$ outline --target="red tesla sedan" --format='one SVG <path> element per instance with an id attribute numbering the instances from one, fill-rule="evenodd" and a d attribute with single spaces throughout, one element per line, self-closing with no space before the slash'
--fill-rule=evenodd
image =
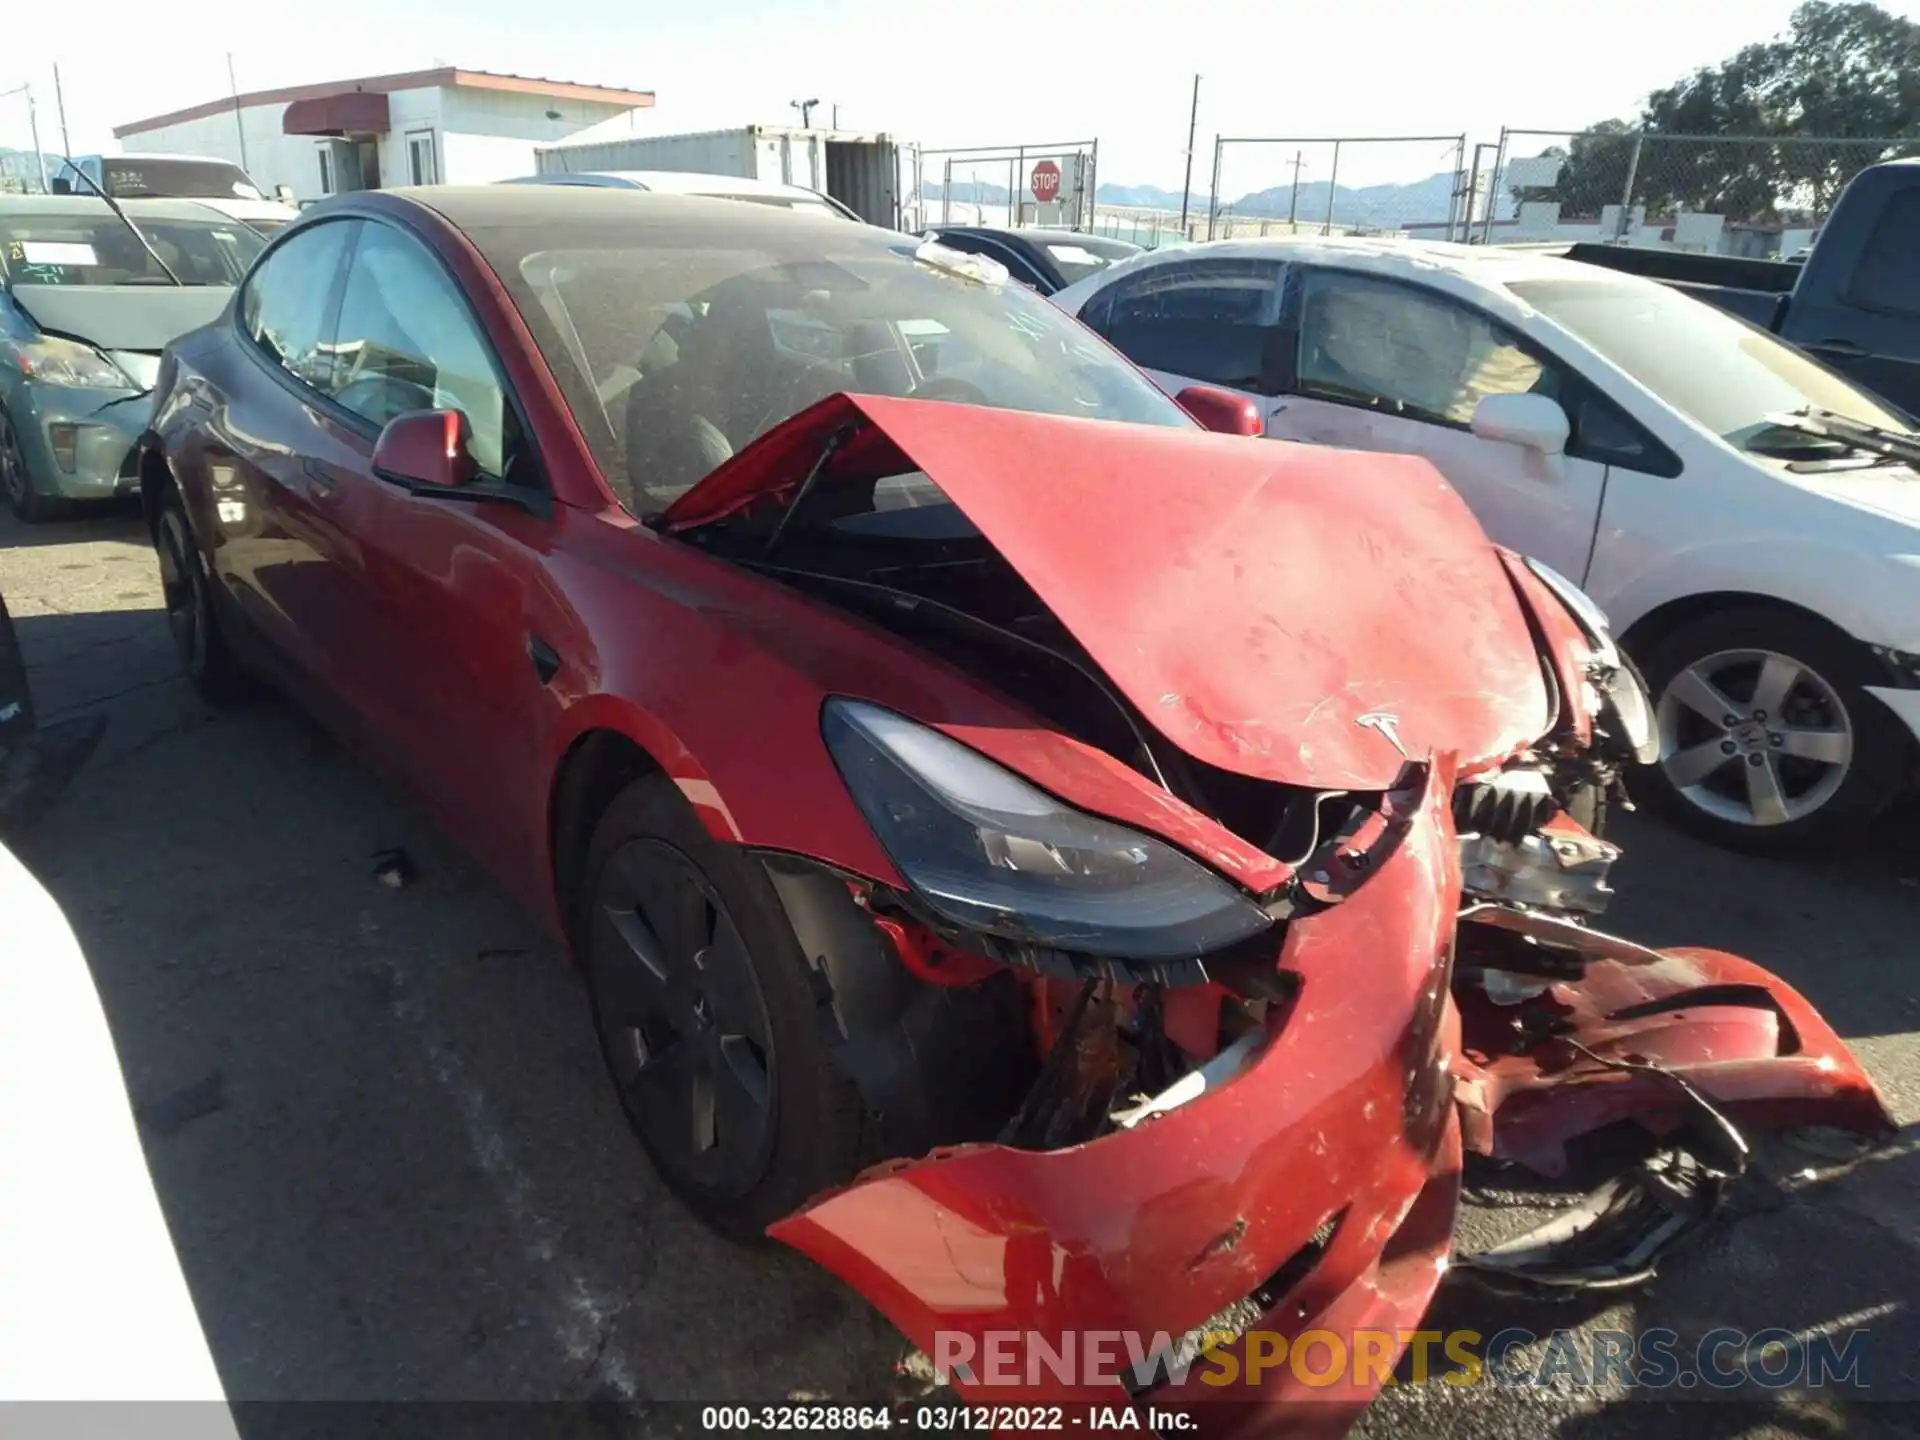
<path id="1" fill-rule="evenodd" d="M 1289 1413 L 1305 1428 L 1341 1428 L 1381 1379 L 1377 1362 L 1333 1376 L 1257 1362 L 1308 1329 L 1404 1336 L 1448 1266 L 1462 1146 L 1556 1171 L 1572 1138 L 1620 1120 L 1639 1124 L 1651 1152 L 1578 1230 L 1467 1262 L 1497 1280 L 1612 1285 L 1634 1278 L 1742 1165 L 1744 1122 L 1887 1124 L 1872 1083 L 1800 996 L 1746 962 L 1710 951 L 1653 952 L 1593 929 L 1614 848 L 1593 832 L 1616 773 L 1653 744 L 1644 692 L 1584 596 L 1554 573 L 1496 549 L 1428 464 L 1209 433 L 1100 341 L 980 259 L 898 234 L 708 200 L 596 189 L 504 186 L 358 194 L 314 208 L 266 249 L 224 317 L 167 352 L 140 469 L 175 636 L 192 677 L 218 695 L 249 671 L 273 677 L 392 766 L 517 895 L 547 918 L 585 970 L 611 1079 L 660 1173 L 701 1215 L 732 1235 L 772 1232 L 857 1285 L 974 1400 L 1324 1400 Z M 1168 295 L 1168 340 L 1248 311 L 1230 295 Z M 1234 405 L 1203 393 L 1185 403 L 1232 430 Z"/>

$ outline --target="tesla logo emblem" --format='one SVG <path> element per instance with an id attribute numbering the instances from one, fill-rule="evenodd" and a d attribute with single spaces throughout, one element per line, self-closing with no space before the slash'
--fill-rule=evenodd
<path id="1" fill-rule="evenodd" d="M 1410 758 L 1398 734 L 1399 719 L 1396 715 L 1386 712 L 1370 712 L 1357 717 L 1355 723 L 1359 726 L 1375 730 L 1389 742 L 1405 758 Z"/>

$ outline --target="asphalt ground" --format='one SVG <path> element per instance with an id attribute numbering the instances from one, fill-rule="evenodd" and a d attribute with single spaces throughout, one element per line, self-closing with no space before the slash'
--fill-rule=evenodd
<path id="1" fill-rule="evenodd" d="M 103 747 L 58 807 L 14 846 L 62 904 L 84 945 L 111 1023 L 165 1212 L 229 1397 L 244 1401 L 871 1399 L 887 1388 L 904 1345 L 859 1298 L 794 1254 L 725 1244 L 667 1194 L 629 1134 L 598 1061 L 582 987 L 556 946 L 426 819 L 282 700 L 213 712 L 179 679 L 160 609 L 156 568 L 136 514 L 119 511 L 32 529 L 0 516 L 0 586 L 16 619 L 43 722 L 95 709 L 111 717 Z M 1528 1305 L 1448 1282 L 1433 1323 L 1479 1331 L 1573 1329 L 1589 1355 L 1597 1332 L 1672 1328 L 1685 1349 L 1714 1328 L 1866 1335 L 1864 1391 L 1744 1395 L 1739 1404 L 1676 1388 L 1650 1395 L 1579 1383 L 1578 1365 L 1550 1385 L 1396 1384 L 1359 1423 L 1365 1436 L 1920 1435 L 1920 1151 L 1912 1125 L 1920 1115 L 1920 821 L 1910 811 L 1887 818 L 1861 847 L 1816 863 L 1732 857 L 1627 815 L 1611 927 L 1644 942 L 1707 944 L 1749 955 L 1802 988 L 1857 1050 L 1908 1127 L 1897 1143 L 1836 1171 L 1803 1155 L 1816 1178 L 1746 1200 L 1645 1290 L 1608 1304 Z M 1515 1211 L 1488 1203 L 1467 1209 L 1466 1244 L 1511 1231 Z M 414 858 L 419 877 L 399 890 L 375 882 L 375 854 L 397 846 Z M 1547 1341 L 1515 1353 L 1539 1369 Z"/>

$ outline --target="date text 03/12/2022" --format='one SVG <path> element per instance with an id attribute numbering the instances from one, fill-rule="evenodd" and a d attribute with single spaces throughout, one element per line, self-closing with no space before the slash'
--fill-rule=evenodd
<path id="1" fill-rule="evenodd" d="M 954 1403 L 891 1409 L 886 1407 L 803 1404 L 771 1406 L 703 1406 L 701 1421 L 703 1430 L 724 1432 L 815 1431 L 845 1433 L 849 1431 L 898 1429 L 931 1433 L 1035 1433 L 1072 1430 L 1146 1430 L 1173 1434 L 1198 1429 L 1198 1418 L 1180 1409 L 1122 1405 L 971 1405 Z"/>

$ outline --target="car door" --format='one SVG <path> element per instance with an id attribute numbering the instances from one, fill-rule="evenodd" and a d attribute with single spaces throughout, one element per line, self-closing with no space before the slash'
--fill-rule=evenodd
<path id="1" fill-rule="evenodd" d="M 353 459 L 337 476 L 342 487 L 365 493 L 367 523 L 359 538 L 380 623 L 364 637 L 359 661 L 380 698 L 381 724 L 409 773 L 481 857 L 502 873 L 512 873 L 535 842 L 523 797 L 539 792 L 545 727 L 557 721 L 559 704 L 548 688 L 578 627 L 544 571 L 544 556 L 551 550 L 553 509 L 517 400 L 509 391 L 490 343 L 454 279 L 423 241 L 398 225 L 368 219 L 355 240 L 339 305 L 332 399 L 354 426 Z M 475 502 L 451 492 L 419 493 L 373 474 L 372 454 L 383 425 L 400 414 L 427 409 L 456 409 L 467 415 L 470 451 L 483 477 L 507 486 L 513 499 Z"/>
<path id="2" fill-rule="evenodd" d="M 1416 454 L 1430 460 L 1462 495 L 1495 541 L 1536 557 L 1576 580 L 1585 576 L 1606 483 L 1607 466 L 1570 438 L 1567 454 L 1549 456 L 1511 442 L 1477 436 L 1471 427 L 1476 406 L 1489 395 L 1544 394 L 1569 410 L 1569 421 L 1599 399 L 1569 370 L 1500 321 L 1453 296 L 1393 278 L 1303 265 L 1288 322 L 1298 331 L 1290 394 L 1272 412 L 1269 435 L 1354 449 Z"/>
<path id="3" fill-rule="evenodd" d="M 1803 302 L 1797 295 L 1790 304 L 1788 330 L 1792 338 L 1818 358 L 1911 415 L 1920 415 L 1920 268 L 1913 263 L 1920 252 L 1920 188 L 1907 188 L 1891 194 L 1861 246 L 1841 293 Z"/>
<path id="4" fill-rule="evenodd" d="M 352 675 L 340 665 L 369 619 L 349 495 L 342 495 L 329 472 L 352 453 L 353 436 L 326 402 L 333 367 L 332 330 L 344 265 L 358 220 L 325 222 L 294 232 L 261 258 L 242 288 L 235 314 L 236 336 L 210 369 L 211 386 L 195 400 L 209 410 L 190 451 L 178 459 L 201 474 L 210 510 L 212 570 L 254 630 L 322 696 L 359 706 Z"/>
<path id="5" fill-rule="evenodd" d="M 1281 323 L 1285 266 L 1277 261 L 1238 257 L 1184 256 L 1139 269 L 1094 296 L 1082 310 L 1081 318 L 1145 371 L 1170 395 L 1197 383 L 1235 391 L 1255 401 L 1263 416 L 1270 416 L 1287 387 L 1290 351 Z"/>

